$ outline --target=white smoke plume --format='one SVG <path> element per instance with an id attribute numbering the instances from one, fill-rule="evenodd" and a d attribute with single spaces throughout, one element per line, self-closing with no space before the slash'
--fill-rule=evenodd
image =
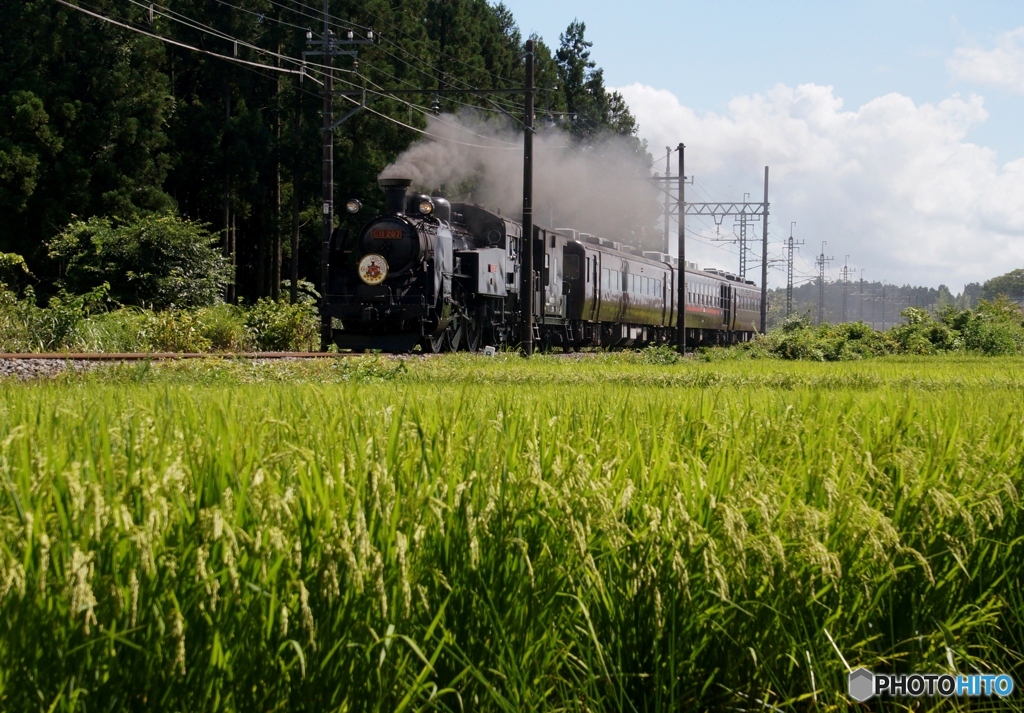
<path id="1" fill-rule="evenodd" d="M 638 153 L 633 142 L 621 136 L 609 135 L 582 147 L 571 141 L 568 133 L 553 126 L 541 126 L 534 135 L 534 224 L 552 228 L 570 228 L 651 250 L 663 250 L 660 190 L 649 180 L 648 157 Z M 453 201 L 475 203 L 517 220 L 522 216 L 523 190 L 523 132 L 508 121 L 487 121 L 468 113 L 430 117 L 426 137 L 414 144 L 381 173 L 381 177 L 404 177 L 413 180 L 413 187 L 425 193 L 438 192 Z"/>

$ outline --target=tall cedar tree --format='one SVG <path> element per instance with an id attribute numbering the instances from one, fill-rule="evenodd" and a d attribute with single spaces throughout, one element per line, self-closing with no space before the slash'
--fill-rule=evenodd
<path id="1" fill-rule="evenodd" d="M 170 209 L 205 225 L 235 246 L 239 298 L 250 301 L 273 292 L 275 237 L 283 247 L 282 277 L 288 279 L 293 223 L 299 231 L 299 277 L 316 282 L 319 274 L 321 87 L 311 80 L 237 65 L 132 33 L 45 0 L 0 3 L 0 225 L 0 252 L 21 253 L 40 282 L 36 292 L 45 297 L 57 276 L 55 263 L 47 259 L 46 244 L 74 218 L 109 215 L 120 218 Z M 509 9 L 483 0 L 330 0 L 333 31 L 374 29 L 378 40 L 358 47 L 358 71 L 350 56 L 336 59 L 338 89 L 386 87 L 423 88 L 424 93 L 377 101 L 335 129 L 335 197 L 338 205 L 354 195 L 364 200 L 367 213 L 380 208 L 382 196 L 376 186 L 377 173 L 420 135 L 377 114 L 423 129 L 435 98 L 441 111 L 458 111 L 470 106 L 522 116 L 520 96 L 434 95 L 436 89 L 521 87 L 524 81 L 523 40 Z M 248 44 L 298 59 L 306 47 L 306 27 L 319 37 L 323 22 L 316 5 L 255 0 L 173 0 L 169 5 L 178 16 L 156 12 L 151 24 L 144 9 L 129 0 L 91 0 L 89 8 L 159 35 L 221 54 L 274 65 L 274 57 L 253 51 Z M 582 21 L 568 27 L 557 54 L 536 37 L 537 110 L 539 118 L 557 124 L 567 110 L 585 117 L 567 127 L 582 139 L 607 131 L 634 138 L 640 162 L 647 156 L 636 136 L 636 123 L 621 97 L 604 91 L 602 72 L 590 59 Z M 238 39 L 239 45 L 195 28 L 199 24 Z M 349 99 L 336 99 L 336 117 L 353 107 Z"/>

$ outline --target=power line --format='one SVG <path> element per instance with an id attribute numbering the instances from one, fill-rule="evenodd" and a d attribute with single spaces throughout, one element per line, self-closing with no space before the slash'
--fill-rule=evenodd
<path id="1" fill-rule="evenodd" d="M 235 63 L 295 75 L 302 75 L 303 71 L 283 68 L 245 60 L 235 57 L 223 55 L 196 47 L 148 32 L 72 4 L 64 0 L 54 0 L 65 6 L 103 21 L 140 34 L 162 41 L 169 44 Z"/>
<path id="2" fill-rule="evenodd" d="M 282 73 L 307 77 L 314 81 L 318 81 L 303 69 L 295 70 L 246 60 L 197 47 L 169 38 L 158 35 L 69 3 L 64 0 L 55 0 L 56 2 L 105 22 L 166 43 L 174 46 L 248 67 L 267 69 Z M 366 111 L 401 127 L 421 134 L 434 141 L 484 149 L 519 150 L 518 146 L 510 144 L 506 146 L 487 146 L 469 143 L 434 135 L 427 131 L 410 125 L 367 107 L 363 106 Z M 247 43 L 242 43 L 257 51 L 302 65 L 319 69 L 326 69 L 325 65 L 300 61 L 268 50 L 264 50 Z M 364 91 L 393 99 L 427 115 L 426 109 L 384 92 L 365 90 Z M 192 29 L 204 28 L 211 34 L 227 40 L 235 40 L 231 36 L 198 23 L 194 23 L 198 26 Z M 485 139 L 501 141 L 478 134 L 470 129 L 454 124 L 449 124 Z M 359 104 L 348 97 L 342 97 L 353 103 Z M 549 149 L 559 149 L 567 147 L 559 146 Z M 356 86 L 351 82 L 345 82 L 352 86 Z M 176 20 L 184 24 L 184 20 Z"/>

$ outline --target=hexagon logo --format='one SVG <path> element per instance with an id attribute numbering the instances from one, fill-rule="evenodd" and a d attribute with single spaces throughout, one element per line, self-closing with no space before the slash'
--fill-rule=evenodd
<path id="1" fill-rule="evenodd" d="M 852 671 L 848 674 L 848 692 L 851 698 L 859 702 L 863 702 L 871 698 L 874 694 L 874 678 L 873 673 L 865 668 L 859 668 Z"/>

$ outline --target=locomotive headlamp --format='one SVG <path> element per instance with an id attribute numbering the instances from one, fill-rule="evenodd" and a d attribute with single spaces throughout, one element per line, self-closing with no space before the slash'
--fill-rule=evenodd
<path id="1" fill-rule="evenodd" d="M 362 206 L 359 200 L 355 199 L 351 199 L 345 205 L 347 212 L 354 215 L 360 211 Z"/>
<path id="2" fill-rule="evenodd" d="M 426 215 L 430 215 L 433 211 L 434 207 L 432 202 L 428 200 L 425 200 L 420 202 L 418 207 L 421 214 Z"/>

